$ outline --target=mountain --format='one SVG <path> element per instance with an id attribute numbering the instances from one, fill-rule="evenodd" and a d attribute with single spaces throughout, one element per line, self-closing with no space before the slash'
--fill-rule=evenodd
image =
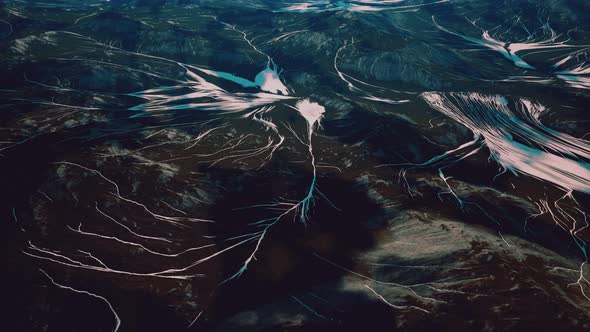
<path id="1" fill-rule="evenodd" d="M 589 100 L 590 64 L 589 3 L 580 1 L 464 0 L 249 1 L 231 0 L 98 0 L 26 1 L 0 1 L 0 203 L 5 320 L 6 331 L 360 331 L 472 331 L 585 330 L 590 328 L 590 289 L 587 246 L 590 184 Z"/>

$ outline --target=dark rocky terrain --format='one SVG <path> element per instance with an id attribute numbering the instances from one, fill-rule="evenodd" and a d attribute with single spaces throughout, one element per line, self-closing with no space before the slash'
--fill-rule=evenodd
<path id="1" fill-rule="evenodd" d="M 590 4 L 572 0 L 438 0 L 275 1 L 203 0 L 83 0 L 37 1 L 0 1 L 0 211 L 2 246 L 3 325 L 6 331 L 270 331 L 581 331 L 590 329 L 590 288 L 587 250 L 590 183 L 589 99 L 590 79 Z"/>

